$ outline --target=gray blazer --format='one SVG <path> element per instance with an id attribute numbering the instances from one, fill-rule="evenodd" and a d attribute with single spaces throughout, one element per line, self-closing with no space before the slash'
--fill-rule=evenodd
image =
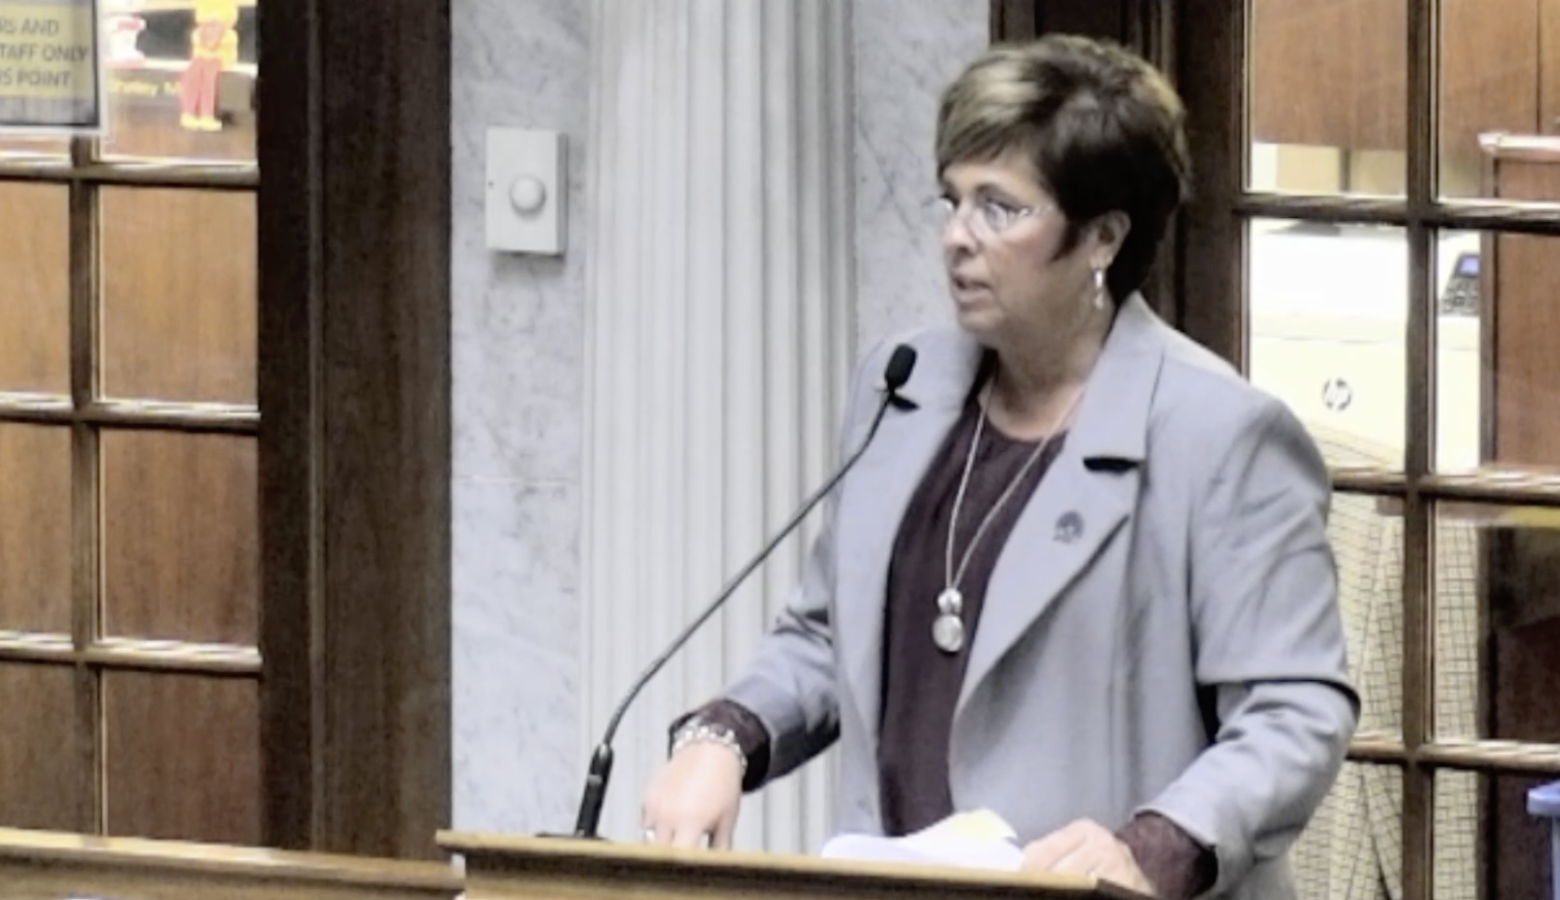
<path id="1" fill-rule="evenodd" d="M 1115 829 L 1140 810 L 1157 810 L 1216 852 L 1220 877 L 1208 896 L 1278 900 L 1294 895 L 1285 853 L 1335 780 L 1358 717 L 1358 700 L 1348 681 L 1333 559 L 1326 533 L 1330 480 L 1315 446 L 1286 406 L 1251 386 L 1221 360 L 1172 330 L 1136 295 L 1125 303 L 1099 359 L 1062 452 L 1025 507 L 997 563 L 953 719 L 949 776 L 956 808 L 993 808 L 1028 842 L 1083 816 Z M 881 398 L 881 372 L 892 346 L 906 341 L 918 349 L 918 363 L 903 393 L 918 409 L 890 409 L 870 449 L 832 497 L 801 583 L 748 670 L 727 693 L 762 719 L 772 739 L 769 778 L 782 776 L 839 740 L 841 775 L 836 824 L 841 831 L 880 831 L 876 765 L 885 585 L 891 546 L 910 497 L 967 396 L 982 350 L 960 330 L 941 327 L 885 343 L 867 355 L 853 378 L 841 450 L 857 447 Z"/>

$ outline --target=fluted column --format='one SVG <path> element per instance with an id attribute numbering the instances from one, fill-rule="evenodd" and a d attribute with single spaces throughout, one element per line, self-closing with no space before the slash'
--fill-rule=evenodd
<path id="1" fill-rule="evenodd" d="M 583 540 L 584 757 L 626 686 L 835 465 L 834 438 L 849 361 L 851 304 L 849 4 L 831 0 L 600 0 L 594 4 L 590 153 L 591 231 L 587 245 L 585 500 Z M 644 695 L 623 726 L 603 833 L 623 839 L 636 836 L 640 790 L 665 755 L 667 722 L 711 695 L 735 673 L 796 582 L 816 521 L 782 548 Z M 827 834 L 832 767 L 825 763 L 747 800 L 738 833 L 739 846 L 810 853 Z"/>

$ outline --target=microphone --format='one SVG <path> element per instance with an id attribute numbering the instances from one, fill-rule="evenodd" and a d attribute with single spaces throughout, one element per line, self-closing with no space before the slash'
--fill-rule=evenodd
<path id="1" fill-rule="evenodd" d="M 885 368 L 883 398 L 862 443 L 827 482 L 810 496 L 792 517 L 771 539 L 764 548 L 725 585 L 710 604 L 658 655 L 636 679 L 610 718 L 602 740 L 595 749 L 590 762 L 585 786 L 572 838 L 599 839 L 598 829 L 614 759 L 612 742 L 626 712 L 642 690 L 699 629 L 720 609 L 737 589 L 800 524 L 808 513 L 831 492 L 862 456 L 870 444 L 888 408 L 908 403 L 896 393 L 908 382 L 917 358 L 916 350 L 906 343 L 895 347 Z"/>

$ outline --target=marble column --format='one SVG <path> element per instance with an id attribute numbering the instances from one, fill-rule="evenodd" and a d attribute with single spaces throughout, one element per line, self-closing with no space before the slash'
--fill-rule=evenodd
<path id="1" fill-rule="evenodd" d="M 852 301 L 850 5 L 832 0 L 599 0 L 593 6 L 589 191 L 593 193 L 586 273 L 585 447 L 582 549 L 583 759 L 632 679 L 829 473 L 854 336 Z M 675 715 L 707 699 L 739 669 L 796 581 L 817 520 L 783 546 L 642 696 L 617 737 L 617 766 L 602 827 L 607 837 L 635 838 L 640 792 L 666 752 L 666 725 Z M 825 759 L 744 803 L 737 845 L 774 851 L 813 852 L 829 832 L 831 765 Z"/>

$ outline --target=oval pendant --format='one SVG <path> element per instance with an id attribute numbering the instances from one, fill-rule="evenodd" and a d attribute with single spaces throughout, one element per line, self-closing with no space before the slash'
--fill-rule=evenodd
<path id="1" fill-rule="evenodd" d="M 932 629 L 932 637 L 935 645 L 944 652 L 950 654 L 958 653 L 963 648 L 965 637 L 965 631 L 963 623 L 957 616 L 945 614 L 937 617 L 934 621 Z"/>

